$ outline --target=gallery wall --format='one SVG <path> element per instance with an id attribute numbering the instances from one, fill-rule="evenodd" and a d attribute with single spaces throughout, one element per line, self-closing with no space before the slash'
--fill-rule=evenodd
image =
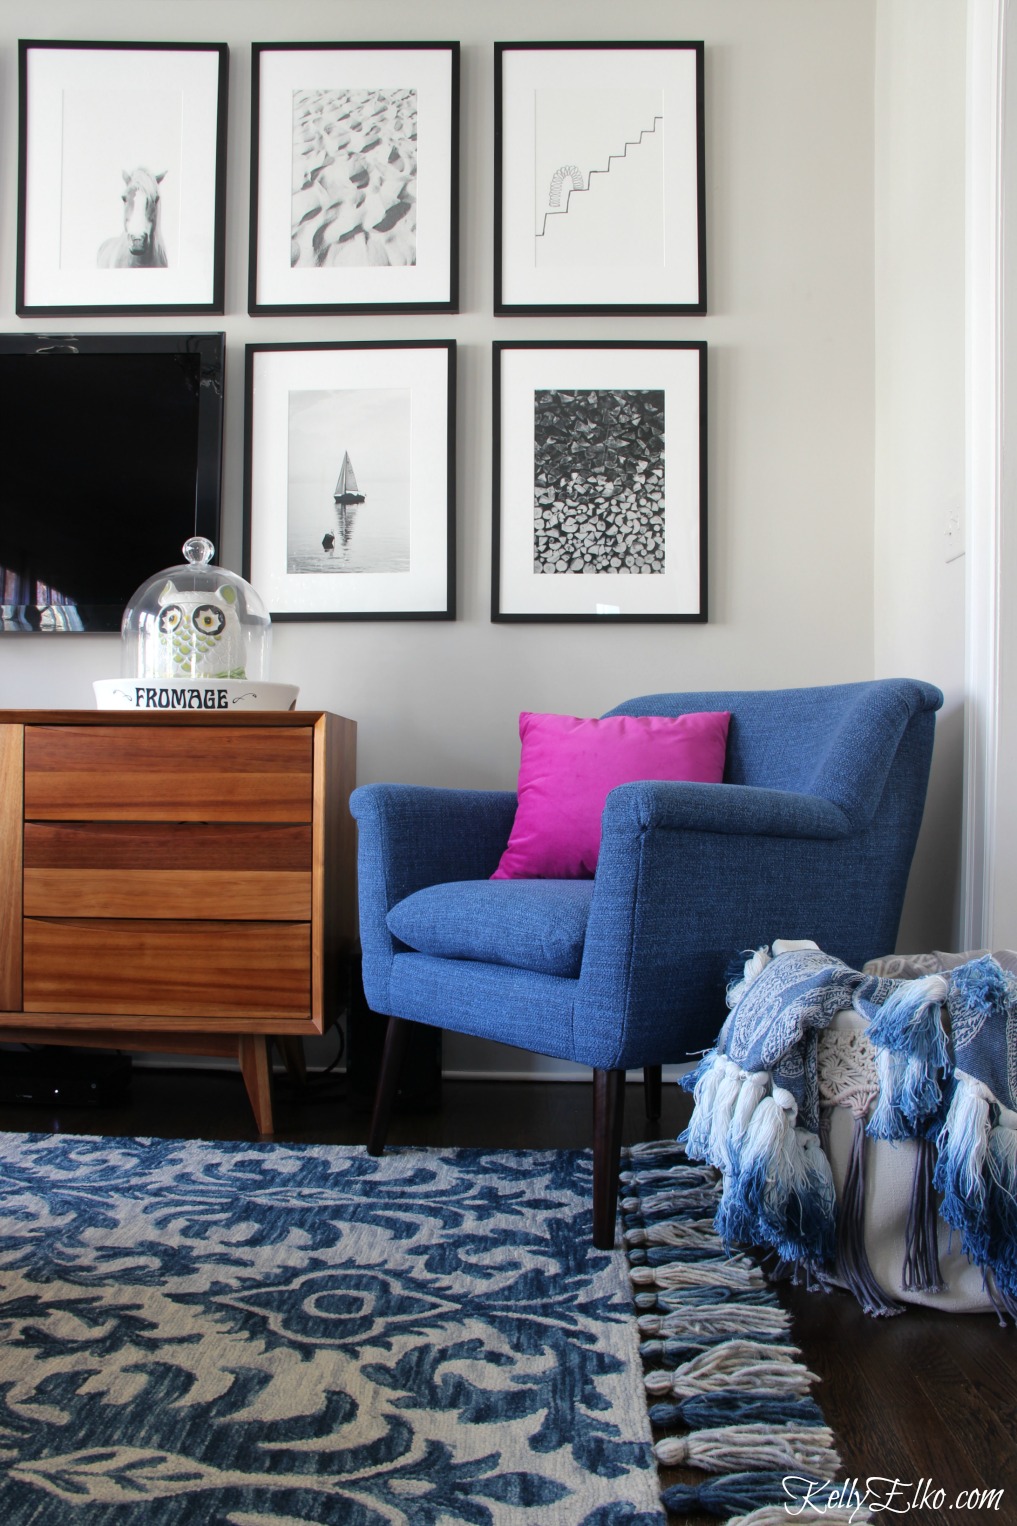
<path id="1" fill-rule="evenodd" d="M 875 92 L 878 6 L 871 0 L 635 0 L 620 13 L 613 0 L 427 0 L 181 0 L 157 7 L 126 0 L 6 0 L 0 18 L 0 323 L 6 329 L 33 327 L 15 315 L 17 37 L 224 41 L 231 47 L 225 316 L 200 325 L 226 329 L 228 344 L 223 563 L 239 569 L 242 513 L 244 344 L 274 340 L 451 338 L 457 341 L 458 615 L 456 622 L 318 622 L 275 627 L 273 677 L 300 685 L 302 703 L 336 710 L 359 722 L 359 778 L 503 788 L 514 784 L 520 709 L 596 714 L 630 696 L 673 688 L 773 687 L 867 679 L 876 673 L 876 431 Z M 663 338 L 708 342 L 709 622 L 703 625 L 498 625 L 489 620 L 491 532 L 491 344 L 494 339 Z M 495 318 L 493 314 L 493 44 L 496 40 L 701 39 L 705 42 L 708 313 L 700 318 Z M 460 312 L 455 316 L 250 317 L 246 310 L 252 41 L 457 39 L 462 45 Z M 116 637 L 0 637 L 0 706 L 89 705 L 92 679 L 118 671 Z M 911 675 L 952 687 L 953 675 L 934 641 L 928 654 L 880 636 L 882 672 L 901 654 Z M 179 328 L 170 319 L 80 320 L 80 328 Z M 949 890 L 927 906 L 916 937 L 949 918 Z M 897 41 L 880 33 L 892 59 Z"/>

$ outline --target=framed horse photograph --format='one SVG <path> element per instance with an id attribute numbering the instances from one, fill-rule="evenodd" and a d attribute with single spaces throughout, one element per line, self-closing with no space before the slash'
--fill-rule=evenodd
<path id="1" fill-rule="evenodd" d="M 223 314 L 228 52 L 226 44 L 23 40 L 19 42 L 19 144 L 16 309 L 18 315 Z"/>

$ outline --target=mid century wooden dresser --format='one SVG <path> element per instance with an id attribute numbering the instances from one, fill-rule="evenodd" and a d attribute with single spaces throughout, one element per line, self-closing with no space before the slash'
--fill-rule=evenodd
<path id="1" fill-rule="evenodd" d="M 327 712 L 0 711 L 0 1040 L 235 1056 L 240 1064 L 260 1132 L 273 1131 L 267 1042 L 323 1033 L 341 1006 L 343 966 L 356 940 L 355 837 L 347 802 L 355 780 L 356 724 Z"/>

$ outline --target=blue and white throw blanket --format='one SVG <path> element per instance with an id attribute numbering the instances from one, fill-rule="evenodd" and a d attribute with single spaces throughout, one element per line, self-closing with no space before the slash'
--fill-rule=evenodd
<path id="1" fill-rule="evenodd" d="M 963 1250 L 983 1273 L 996 1305 L 1017 1318 L 1017 1132 L 1004 1110 L 1017 1111 L 1017 978 L 989 955 L 919 979 L 900 980 L 856 971 L 810 942 L 780 942 L 750 953 L 727 992 L 730 1011 L 715 1046 L 683 1084 L 695 1094 L 692 1120 L 682 1139 L 690 1158 L 708 1161 L 723 1174 L 723 1190 L 716 1226 L 726 1243 L 772 1247 L 782 1260 L 823 1281 L 837 1269 L 872 1313 L 896 1312 L 871 1291 L 860 1226 L 863 1184 L 841 1214 L 853 1213 L 856 1223 L 840 1225 L 831 1168 L 820 1142 L 819 1037 L 840 1010 L 852 1008 L 867 1021 L 867 1035 L 875 1049 L 880 1091 L 863 1129 L 873 1138 L 921 1140 L 912 1217 L 925 1261 L 913 1286 L 938 1287 L 937 1212 L 960 1234 Z"/>

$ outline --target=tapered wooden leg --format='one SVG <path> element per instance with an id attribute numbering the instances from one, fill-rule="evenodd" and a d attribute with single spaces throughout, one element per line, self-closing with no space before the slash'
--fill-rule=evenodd
<path id="1" fill-rule="evenodd" d="M 265 1035 L 244 1034 L 238 1037 L 238 1056 L 242 1074 L 259 1132 L 268 1135 L 273 1133 L 273 1125 L 270 1068 L 268 1058 L 268 1041 Z"/>
<path id="2" fill-rule="evenodd" d="M 662 1106 L 662 1066 L 657 1065 L 643 1067 L 644 1098 L 646 1118 L 652 1121 L 660 1120 Z"/>
<path id="3" fill-rule="evenodd" d="M 594 1070 L 594 1092 L 593 1243 L 596 1248 L 606 1250 L 614 1247 L 617 1208 L 624 1099 L 625 1070 Z"/>
<path id="4" fill-rule="evenodd" d="M 379 1157 L 383 1152 L 391 1116 L 398 1088 L 401 1066 L 412 1024 L 407 1020 L 390 1016 L 388 1020 L 367 1145 L 368 1154 Z"/>

